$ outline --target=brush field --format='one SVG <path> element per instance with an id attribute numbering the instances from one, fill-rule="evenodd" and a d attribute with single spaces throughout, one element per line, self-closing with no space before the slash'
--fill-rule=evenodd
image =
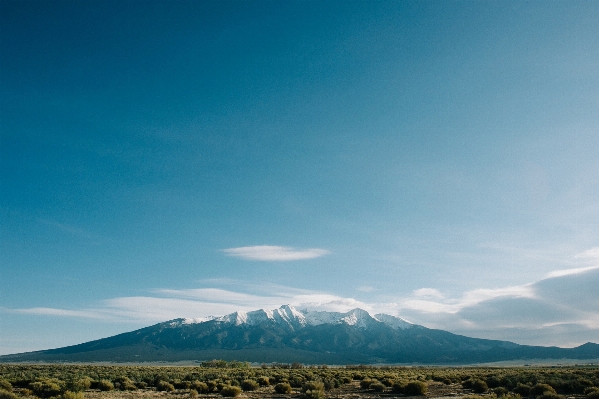
<path id="1" fill-rule="evenodd" d="M 361 366 L 330 367 L 324 366 L 304 366 L 298 363 L 255 366 L 240 362 L 210 361 L 194 366 L 147 366 L 53 365 L 0 365 L 0 399 L 195 399 L 233 397 L 252 399 L 367 399 L 408 397 L 486 399 L 565 399 L 570 398 L 599 399 L 599 366 L 547 367 L 383 367 Z"/>

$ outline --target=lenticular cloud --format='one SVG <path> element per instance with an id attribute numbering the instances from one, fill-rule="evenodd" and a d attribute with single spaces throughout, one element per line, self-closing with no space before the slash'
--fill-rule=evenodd
<path id="1" fill-rule="evenodd" d="M 261 245 L 259 246 L 250 246 L 224 249 L 223 251 L 228 255 L 248 260 L 273 261 L 290 261 L 316 258 L 330 253 L 329 251 L 322 249 L 314 248 L 302 249 L 298 249 L 290 247 L 276 246 Z"/>

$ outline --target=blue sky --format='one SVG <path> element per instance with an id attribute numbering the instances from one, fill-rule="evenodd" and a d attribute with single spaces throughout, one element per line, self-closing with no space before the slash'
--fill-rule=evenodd
<path id="1" fill-rule="evenodd" d="M 590 1 L 521 2 L 429 1 L 297 1 L 124 2 L 120 1 L 1 1 L 0 6 L 0 354 L 75 344 L 178 317 L 197 317 L 290 304 L 320 309 L 348 310 L 355 307 L 402 316 L 418 324 L 472 336 L 511 340 L 519 343 L 572 346 L 599 339 L 599 228 L 599 24 L 599 3 Z"/>

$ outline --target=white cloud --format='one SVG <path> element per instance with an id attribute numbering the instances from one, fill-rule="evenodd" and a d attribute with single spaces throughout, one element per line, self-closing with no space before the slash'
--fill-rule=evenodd
<path id="1" fill-rule="evenodd" d="M 298 249 L 290 247 L 278 246 L 261 245 L 257 246 L 250 246 L 224 249 L 223 252 L 230 256 L 237 257 L 248 260 L 273 261 L 287 261 L 311 259 L 323 256 L 331 253 L 328 250 L 315 248 L 302 249 Z"/>
<path id="2" fill-rule="evenodd" d="M 599 247 L 594 247 L 581 253 L 576 255 L 575 258 L 582 259 L 584 259 L 599 260 Z"/>
<path id="3" fill-rule="evenodd" d="M 367 292 L 367 293 L 375 291 L 375 288 L 371 286 L 361 286 L 357 288 L 358 291 L 363 292 Z"/>
<path id="4" fill-rule="evenodd" d="M 398 314 L 411 320 L 416 323 L 474 337 L 508 340 L 523 344 L 543 345 L 576 346 L 588 341 L 596 342 L 599 335 L 599 292 L 596 288 L 599 284 L 599 267 L 586 268 L 580 268 L 553 272 L 541 280 L 526 285 L 493 289 L 479 289 L 466 292 L 458 297 L 423 297 L 418 289 L 411 296 L 398 300 L 395 309 Z"/>
<path id="5" fill-rule="evenodd" d="M 27 314 L 41 315 L 50 316 L 59 316 L 74 317 L 91 318 L 100 319 L 103 317 L 98 312 L 91 310 L 74 310 L 62 309 L 43 307 L 34 307 L 36 308 L 14 309 L 9 309 L 3 308 L 3 310 L 12 312 L 16 313 Z"/>
<path id="6" fill-rule="evenodd" d="M 545 277 L 546 278 L 550 278 L 561 277 L 569 275 L 578 274 L 582 273 L 596 269 L 599 269 L 599 266 L 591 266 L 587 267 L 584 267 L 568 269 L 558 270 L 552 271 L 548 273 Z"/>
<path id="7" fill-rule="evenodd" d="M 301 309 L 339 311 L 347 311 L 357 307 L 368 311 L 372 314 L 382 312 L 402 317 L 418 324 L 475 337 L 509 340 L 524 344 L 570 346 L 578 345 L 588 341 L 596 342 L 599 335 L 599 292 L 596 288 L 599 284 L 599 267 L 580 267 L 564 271 L 558 270 L 535 282 L 518 286 L 471 290 L 456 296 L 447 295 L 437 289 L 428 287 L 415 290 L 408 296 L 387 298 L 387 302 L 364 302 L 328 293 L 271 284 L 254 284 L 236 280 L 206 280 L 202 284 L 227 286 L 231 289 L 210 287 L 193 289 L 156 289 L 146 296 L 110 298 L 89 309 L 62 309 L 43 307 L 23 309 L 0 309 L 4 311 L 58 317 L 71 317 L 141 323 L 159 322 L 181 317 L 198 318 L 223 315 L 239 310 L 248 311 L 262 308 L 273 309 L 283 304 L 291 304 Z"/>
<path id="8" fill-rule="evenodd" d="M 413 295 L 417 297 L 426 297 L 439 298 L 443 298 L 444 296 L 439 290 L 432 288 L 422 288 L 413 291 Z"/>

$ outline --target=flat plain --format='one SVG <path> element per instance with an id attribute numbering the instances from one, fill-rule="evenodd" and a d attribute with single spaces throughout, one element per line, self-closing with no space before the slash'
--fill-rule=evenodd
<path id="1" fill-rule="evenodd" d="M 538 399 L 599 398 L 599 366 L 504 367 L 377 367 L 360 365 L 338 367 L 320 366 L 305 366 L 297 363 L 254 366 L 241 362 L 210 361 L 196 366 L 144 366 L 46 365 L 0 364 L 0 399 L 37 398 L 70 399 L 196 399 L 230 397 L 235 396 L 251 399 L 364 399 L 418 397 L 425 398 L 512 399 L 533 398 Z"/>

